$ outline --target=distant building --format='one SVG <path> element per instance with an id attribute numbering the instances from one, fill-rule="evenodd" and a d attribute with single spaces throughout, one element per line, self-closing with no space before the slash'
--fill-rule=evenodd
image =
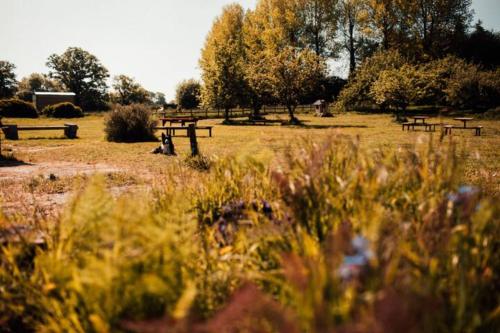
<path id="1" fill-rule="evenodd" d="M 332 116 L 330 112 L 329 113 L 329 108 L 328 103 L 324 100 L 318 100 L 313 104 L 315 107 L 315 112 L 316 116 L 321 117 L 330 117 Z"/>
<path id="2" fill-rule="evenodd" d="M 33 97 L 33 103 L 38 111 L 42 111 L 46 106 L 60 103 L 65 102 L 75 103 L 75 93 L 71 92 L 34 92 Z"/>

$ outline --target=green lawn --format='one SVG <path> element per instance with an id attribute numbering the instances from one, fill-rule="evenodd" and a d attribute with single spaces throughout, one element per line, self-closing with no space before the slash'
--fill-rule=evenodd
<path id="1" fill-rule="evenodd" d="M 266 126 L 220 126 L 221 120 L 202 120 L 199 125 L 214 125 L 213 138 L 199 137 L 200 150 L 203 154 L 212 158 L 222 157 L 230 155 L 246 155 L 269 162 L 273 161 L 277 152 L 296 144 L 300 145 L 302 138 L 311 138 L 318 141 L 333 133 L 359 137 L 362 146 L 371 150 L 383 147 L 395 149 L 403 149 L 432 139 L 435 145 L 445 145 L 451 141 L 456 143 L 461 157 L 460 161 L 463 165 L 463 183 L 480 184 L 492 195 L 500 194 L 500 183 L 498 175 L 500 168 L 499 150 L 495 148 L 500 145 L 500 122 L 483 120 L 472 123 L 484 126 L 484 134 L 480 137 L 475 137 L 472 130 L 454 132 L 452 136 L 440 141 L 440 132 L 428 133 L 418 130 L 414 132 L 404 132 L 389 114 L 373 114 L 345 113 L 332 118 L 318 118 L 306 115 L 299 115 L 306 125 L 299 127 L 274 125 Z M 131 144 L 106 142 L 104 132 L 104 114 L 94 114 L 81 119 L 70 120 L 79 125 L 78 140 L 69 140 L 64 138 L 61 131 L 48 132 L 44 131 L 32 132 L 20 131 L 20 141 L 4 141 L 4 148 L 11 149 L 16 157 L 24 162 L 33 164 L 16 173 L 17 167 L 9 166 L 0 168 L 0 180 L 5 201 L 15 200 L 12 194 L 13 186 L 30 183 L 40 174 L 53 173 L 64 178 L 64 183 L 71 184 L 71 179 L 81 172 L 92 173 L 93 169 L 109 173 L 117 172 L 125 176 L 113 177 L 112 184 L 119 185 L 133 183 L 148 186 L 165 173 L 181 173 L 189 167 L 183 162 L 189 151 L 189 143 L 187 138 L 173 138 L 178 157 L 167 157 L 150 153 L 159 143 L 152 142 Z M 47 125 L 62 124 L 68 120 L 41 118 L 39 119 L 6 119 L 5 124 L 14 123 L 20 125 Z M 189 178 L 200 177 L 198 172 L 189 172 Z M 20 192 L 32 190 L 32 186 L 23 186 Z M 455 123 L 452 119 L 443 118 L 445 123 Z M 68 185 L 61 188 L 60 193 L 72 187 Z M 440 122 L 438 118 L 430 122 Z M 45 167 L 37 168 L 40 164 Z"/>

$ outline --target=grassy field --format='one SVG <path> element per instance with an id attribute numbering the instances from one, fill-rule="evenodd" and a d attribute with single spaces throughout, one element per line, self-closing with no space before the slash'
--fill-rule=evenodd
<path id="1" fill-rule="evenodd" d="M 500 193 L 500 181 L 498 175 L 500 168 L 500 154 L 497 148 L 500 144 L 500 121 L 478 121 L 473 123 L 484 126 L 484 134 L 480 137 L 475 137 L 472 130 L 454 132 L 452 136 L 440 140 L 440 132 L 426 133 L 422 131 L 402 132 L 400 125 L 396 124 L 391 116 L 382 114 L 372 115 L 352 113 L 345 113 L 332 118 L 319 118 L 303 115 L 304 127 L 279 126 L 222 126 L 219 120 L 204 120 L 201 125 L 215 125 L 213 138 L 199 137 L 199 145 L 202 153 L 212 159 L 232 155 L 250 156 L 270 163 L 277 152 L 282 151 L 295 144 L 300 145 L 302 138 L 311 138 L 318 141 L 332 133 L 339 133 L 359 138 L 361 146 L 370 149 L 386 148 L 395 149 L 408 148 L 419 142 L 431 140 L 437 145 L 446 145 L 450 141 L 456 142 L 463 167 L 463 182 L 470 184 L 481 184 L 493 195 Z M 3 193 L 12 193 L 10 186 L 19 186 L 19 180 L 25 183 L 32 183 L 34 178 L 51 174 L 66 181 L 82 173 L 87 175 L 95 171 L 107 173 L 119 173 L 123 177 L 113 177 L 112 185 L 151 184 L 165 172 L 178 172 L 187 167 L 183 162 L 189 151 L 189 141 L 185 138 L 175 138 L 174 143 L 179 157 L 166 157 L 149 153 L 152 149 L 158 146 L 158 142 L 127 144 L 106 142 L 104 134 L 104 115 L 98 114 L 73 121 L 79 125 L 78 140 L 65 140 L 61 131 L 47 132 L 20 132 L 20 141 L 4 141 L 4 149 L 12 150 L 16 157 L 29 165 L 5 166 L 0 169 L 0 179 Z M 64 120 L 42 118 L 38 119 L 8 119 L 7 123 L 15 123 L 21 125 L 51 125 L 64 123 Z M 454 123 L 452 119 L 442 118 L 445 123 Z M 198 177 L 196 172 L 189 177 Z M 45 186 L 49 192 L 51 186 Z"/>
<path id="2" fill-rule="evenodd" d="M 177 332 L 226 332 L 247 331 L 270 332 L 498 332 L 500 317 L 497 288 L 500 273 L 498 208 L 495 204 L 499 192 L 498 167 L 499 122 L 477 121 L 485 128 L 483 137 L 474 137 L 472 131 L 459 131 L 442 140 L 439 133 L 403 132 L 390 116 L 349 113 L 328 119 L 301 116 L 305 126 L 222 126 L 219 119 L 202 121 L 202 125 L 215 125 L 213 138 L 199 137 L 200 151 L 211 161 L 209 171 L 187 158 L 189 147 L 187 138 L 173 138 L 179 156 L 173 158 L 149 153 L 159 142 L 131 144 L 107 143 L 104 137 L 104 115 L 92 115 L 76 121 L 80 127 L 78 140 L 65 140 L 58 132 L 21 132 L 19 141 L 7 141 L 7 148 L 21 162 L 3 161 L 0 170 L 1 197 L 4 214 L 0 214 L 0 332 L 161 332 L 171 328 Z M 41 118 L 36 120 L 9 119 L 8 124 L 57 124 L 65 121 Z"/>

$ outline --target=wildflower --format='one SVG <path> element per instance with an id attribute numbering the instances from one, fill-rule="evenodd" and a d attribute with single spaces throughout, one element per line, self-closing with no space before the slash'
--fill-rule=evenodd
<path id="1" fill-rule="evenodd" d="M 351 244 L 352 254 L 346 255 L 344 256 L 343 261 L 339 269 L 339 274 L 343 281 L 347 281 L 360 276 L 363 272 L 368 267 L 370 259 L 373 257 L 373 254 L 369 247 L 369 242 L 364 236 L 357 235 L 351 240 Z"/>

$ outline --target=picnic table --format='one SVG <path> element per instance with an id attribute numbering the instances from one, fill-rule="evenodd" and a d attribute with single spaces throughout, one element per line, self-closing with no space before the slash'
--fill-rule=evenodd
<path id="1" fill-rule="evenodd" d="M 413 116 L 414 124 L 418 124 L 419 119 L 424 126 L 426 124 L 426 120 L 430 118 L 429 116 Z"/>
<path id="2" fill-rule="evenodd" d="M 462 121 L 464 125 L 463 128 L 467 128 L 467 122 L 469 121 L 473 121 L 474 119 L 475 118 L 467 117 L 457 117 L 459 118 L 454 118 L 454 120 L 461 121 Z"/>
<path id="3" fill-rule="evenodd" d="M 458 117 L 453 119 L 459 121 L 463 122 L 463 127 L 461 126 L 446 125 L 445 128 L 445 134 L 451 134 L 452 129 L 464 130 L 471 129 L 475 131 L 475 135 L 477 136 L 481 136 L 482 126 L 476 126 L 468 127 L 467 124 L 468 121 L 473 121 L 474 119 L 475 118 L 467 117 Z"/>
<path id="4" fill-rule="evenodd" d="M 430 124 L 425 121 L 431 117 L 427 116 L 414 116 L 410 118 L 414 119 L 413 120 L 413 122 L 406 122 L 402 124 L 403 131 L 405 130 L 405 126 L 408 130 L 409 131 L 411 127 L 414 131 L 416 126 L 420 126 L 425 127 L 425 131 L 435 131 L 437 124 Z"/>
<path id="5" fill-rule="evenodd" d="M 165 117 L 160 119 L 161 123 L 162 121 L 162 126 L 166 126 L 165 125 L 168 121 L 170 124 L 171 125 L 175 123 L 179 124 L 179 122 L 183 128 L 186 124 L 193 124 L 196 126 L 199 119 L 198 118 L 190 117 Z"/>

